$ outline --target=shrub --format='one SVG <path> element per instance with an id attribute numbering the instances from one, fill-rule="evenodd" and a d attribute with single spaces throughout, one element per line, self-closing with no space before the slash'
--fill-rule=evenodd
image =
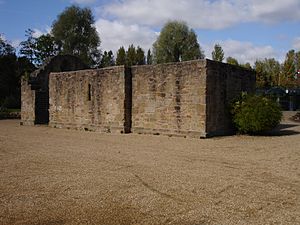
<path id="1" fill-rule="evenodd" d="M 280 107 L 277 103 L 266 97 L 255 95 L 251 95 L 243 94 L 236 100 L 235 100 L 231 106 L 231 111 L 233 122 L 237 129 L 239 133 L 255 134 L 272 129 L 279 124 L 282 117 L 282 113 Z"/>

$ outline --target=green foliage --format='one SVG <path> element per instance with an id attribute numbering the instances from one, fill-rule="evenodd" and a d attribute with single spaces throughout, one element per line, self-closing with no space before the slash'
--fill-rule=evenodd
<path id="1" fill-rule="evenodd" d="M 56 41 L 61 45 L 62 49 L 62 54 L 69 54 L 74 55 L 78 57 L 86 64 L 90 66 L 94 66 L 99 63 L 100 59 L 100 51 L 97 49 L 100 45 L 100 39 L 97 32 L 95 27 L 93 26 L 94 20 L 91 10 L 87 8 L 82 8 L 75 6 L 70 6 L 63 11 L 54 22 L 52 26 L 52 33 Z"/>
<path id="2" fill-rule="evenodd" d="M 153 58 L 150 48 L 147 53 L 147 65 L 149 65 L 153 64 Z"/>
<path id="3" fill-rule="evenodd" d="M 1 38 L 1 35 L 0 38 L 0 56 L 7 55 L 14 55 L 15 53 L 15 49 L 9 44 Z"/>
<path id="4" fill-rule="evenodd" d="M 128 66 L 137 65 L 144 65 L 145 63 L 145 54 L 143 49 L 139 46 L 137 46 L 137 49 L 132 43 L 128 48 L 128 49 L 125 53 L 125 50 L 123 46 L 119 48 L 119 49 L 117 52 L 116 65 L 124 65 Z"/>
<path id="5" fill-rule="evenodd" d="M 27 58 L 33 63 L 40 65 L 48 58 L 51 57 L 58 55 L 60 51 L 60 47 L 55 40 L 54 37 L 49 34 L 41 35 L 41 36 L 37 38 L 33 37 L 34 31 L 30 29 L 29 28 L 26 32 L 27 40 L 20 43 L 21 46 L 20 53 Z"/>
<path id="6" fill-rule="evenodd" d="M 4 108 L 15 107 L 20 107 L 20 79 L 22 75 L 26 72 L 31 72 L 35 69 L 34 65 L 29 62 L 27 58 L 22 57 L 18 58 L 15 53 L 14 49 L 11 45 L 4 41 L 0 37 L 0 107 L 6 107 Z"/>
<path id="7" fill-rule="evenodd" d="M 153 46 L 154 59 L 155 63 L 160 63 L 175 62 L 191 60 L 197 59 L 204 58 L 204 55 L 201 50 L 200 46 L 197 41 L 197 37 L 194 31 L 187 26 L 186 23 L 177 21 L 171 21 L 166 24 L 162 29 L 159 36 Z"/>
<path id="8" fill-rule="evenodd" d="M 104 55 L 103 53 L 101 61 L 100 63 L 100 67 L 102 68 L 106 67 L 113 66 L 115 65 L 113 53 L 111 50 L 109 52 L 105 51 L 104 50 Z"/>
<path id="9" fill-rule="evenodd" d="M 125 65 L 126 63 L 126 52 L 124 47 L 122 47 L 124 46 L 120 47 L 118 51 L 117 50 L 116 65 Z"/>
<path id="10" fill-rule="evenodd" d="M 212 59 L 216 61 L 222 62 L 224 59 L 224 52 L 221 46 L 222 45 L 216 44 L 214 47 L 214 49 L 212 53 Z"/>
<path id="11" fill-rule="evenodd" d="M 256 79 L 256 83 L 257 87 L 263 87 L 278 86 L 280 83 L 280 63 L 273 58 L 268 59 L 266 58 L 263 60 L 257 60 L 255 63 Z"/>
<path id="12" fill-rule="evenodd" d="M 229 64 L 238 66 L 239 64 L 237 60 L 238 59 L 236 59 L 232 57 L 227 57 L 226 60 L 227 63 Z"/>
<path id="13" fill-rule="evenodd" d="M 244 64 L 239 65 L 247 69 L 251 70 L 252 68 L 250 63 L 248 62 Z"/>
<path id="14" fill-rule="evenodd" d="M 296 68 L 298 61 L 298 60 L 296 57 L 300 55 L 300 52 L 297 52 L 296 54 L 295 50 L 290 50 L 286 55 L 285 61 L 284 62 L 282 66 L 282 73 L 281 84 L 282 84 L 287 87 L 294 87 L 296 83 L 295 84 L 295 80 L 294 76 L 296 72 Z"/>
<path id="15" fill-rule="evenodd" d="M 139 65 L 144 65 L 145 63 L 145 54 L 143 50 L 139 45 L 136 50 L 136 64 Z"/>
<path id="16" fill-rule="evenodd" d="M 239 98 L 232 103 L 231 108 L 231 113 L 233 118 L 233 122 L 237 129 L 240 133 L 255 134 L 261 133 L 261 132 L 269 130 L 277 126 L 282 118 L 282 113 L 279 105 L 275 102 L 267 98 L 262 96 L 242 94 Z"/>
<path id="17" fill-rule="evenodd" d="M 128 49 L 126 53 L 126 65 L 129 66 L 136 65 L 136 50 L 134 46 L 132 45 L 134 44 L 131 44 Z"/>

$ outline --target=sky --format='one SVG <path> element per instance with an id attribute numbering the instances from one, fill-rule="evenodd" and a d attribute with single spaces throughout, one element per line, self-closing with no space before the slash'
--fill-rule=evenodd
<path id="1" fill-rule="evenodd" d="M 232 56 L 242 63 L 250 62 L 252 65 L 257 59 L 274 58 L 283 63 L 286 53 L 291 49 L 300 50 L 300 0 L 171 0 L 47 0 L 0 0 L 0 35 L 16 48 L 22 40 L 26 40 L 25 32 L 28 28 L 35 30 L 35 36 L 50 32 L 52 24 L 60 13 L 67 7 L 75 4 L 81 7 L 88 7 L 92 10 L 95 20 L 95 26 L 101 38 L 101 51 L 111 50 L 115 53 L 120 46 L 127 48 L 130 44 L 139 45 L 146 51 L 151 48 L 164 24 L 171 20 L 185 21 L 197 34 L 199 43 L 207 58 L 211 58 L 211 53 L 215 44 L 220 44 L 225 52 L 225 57 Z"/>

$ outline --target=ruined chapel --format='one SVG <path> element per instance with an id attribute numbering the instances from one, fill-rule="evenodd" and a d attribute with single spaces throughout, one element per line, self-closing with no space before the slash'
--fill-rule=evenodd
<path id="1" fill-rule="evenodd" d="M 21 95 L 22 100 L 21 119 L 21 125 L 47 124 L 51 127 L 74 129 L 112 133 L 128 133 L 161 134 L 190 137 L 206 137 L 229 134 L 233 131 L 228 112 L 228 103 L 242 92 L 254 92 L 255 84 L 255 75 L 253 71 L 239 67 L 206 59 L 182 62 L 153 65 L 132 66 L 132 67 L 119 66 L 97 69 L 89 69 L 76 58 L 71 56 L 56 56 L 38 70 L 22 80 Z"/>

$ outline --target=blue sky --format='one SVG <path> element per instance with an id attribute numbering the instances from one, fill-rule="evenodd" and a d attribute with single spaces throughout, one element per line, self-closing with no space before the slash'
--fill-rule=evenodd
<path id="1" fill-rule="evenodd" d="M 223 47 L 226 57 L 231 56 L 236 58 L 242 63 L 248 62 L 253 63 L 256 59 L 269 58 L 273 57 L 280 61 L 284 60 L 285 54 L 290 49 L 300 50 L 300 0 L 197 0 L 78 0 L 53 0 L 49 1 L 33 0 L 0 0 L 0 32 L 3 37 L 16 47 L 20 41 L 25 40 L 25 30 L 30 28 L 36 31 L 35 36 L 51 31 L 51 25 L 59 13 L 72 4 L 91 8 L 95 18 L 95 25 L 102 41 L 101 50 L 111 50 L 116 51 L 121 45 L 126 47 L 130 44 L 139 45 L 146 50 L 151 47 L 163 25 L 170 20 L 181 20 L 186 21 L 188 25 L 196 31 L 200 45 L 205 52 L 206 57 L 210 59 L 214 44 L 219 43 Z"/>

